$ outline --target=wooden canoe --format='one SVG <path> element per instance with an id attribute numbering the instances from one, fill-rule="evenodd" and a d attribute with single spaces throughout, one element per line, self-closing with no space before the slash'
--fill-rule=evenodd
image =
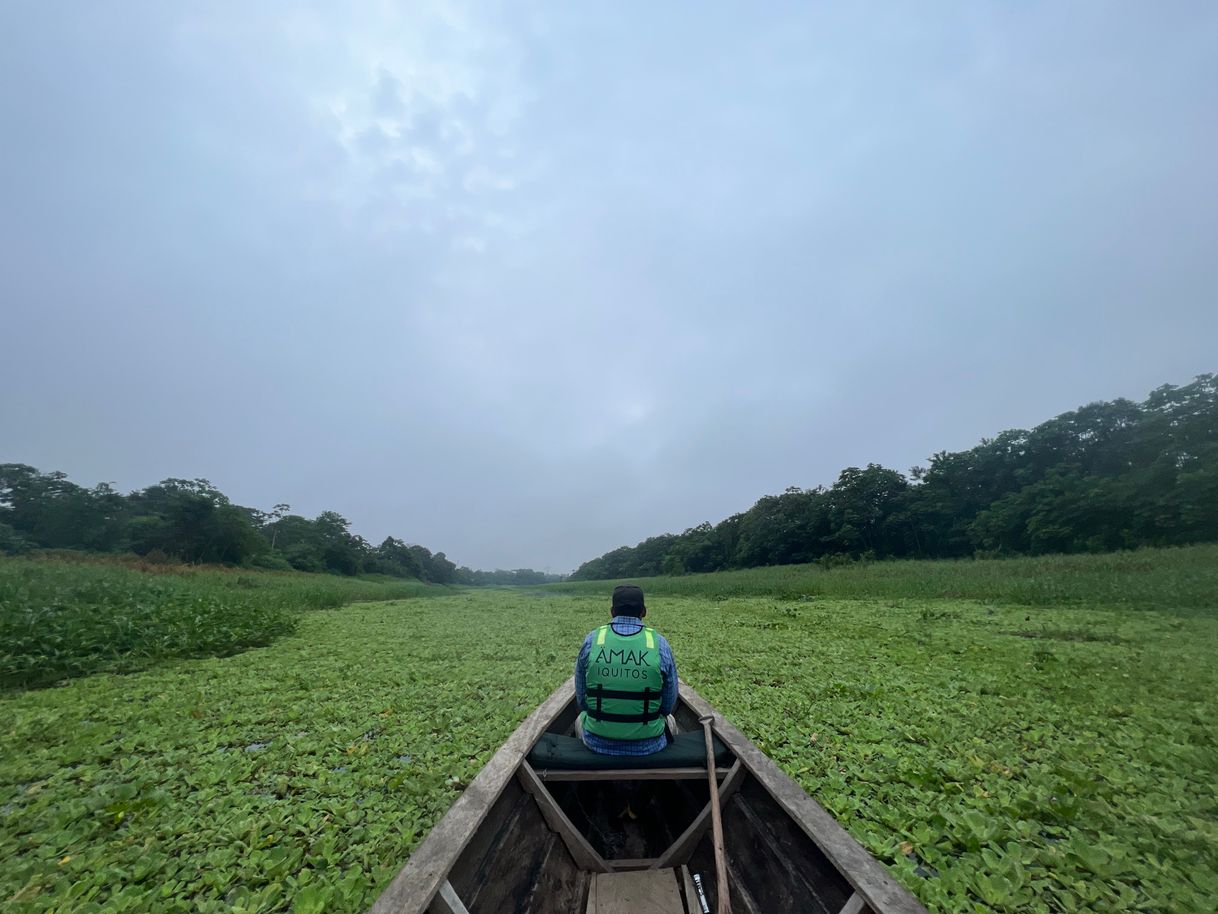
<path id="1" fill-rule="evenodd" d="M 476 777 L 369 910 L 375 914 L 700 914 L 699 883 L 710 911 L 716 910 L 716 885 L 706 759 L 699 766 L 602 770 L 550 768 L 539 758 L 540 744 L 558 743 L 557 735 L 570 734 L 577 714 L 572 680 L 566 681 L 525 720 Z M 926 914 L 926 909 L 902 886 L 812 798 L 684 682 L 675 716 L 678 731 L 700 731 L 699 719 L 713 714 L 730 898 L 734 914 Z"/>

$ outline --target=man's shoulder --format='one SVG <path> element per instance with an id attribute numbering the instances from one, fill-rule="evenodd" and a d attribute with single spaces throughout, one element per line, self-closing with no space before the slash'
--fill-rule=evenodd
<path id="1" fill-rule="evenodd" d="M 658 646 L 661 650 L 666 650 L 671 655 L 673 652 L 670 643 L 664 635 L 658 632 L 655 632 Z"/>
<path id="2" fill-rule="evenodd" d="M 599 627 L 587 633 L 585 637 L 583 642 L 586 647 L 595 637 L 600 630 L 600 627 Z"/>
<path id="3" fill-rule="evenodd" d="M 663 633 L 655 629 L 651 629 L 655 636 L 658 641 L 665 644 L 668 644 L 668 640 Z"/>

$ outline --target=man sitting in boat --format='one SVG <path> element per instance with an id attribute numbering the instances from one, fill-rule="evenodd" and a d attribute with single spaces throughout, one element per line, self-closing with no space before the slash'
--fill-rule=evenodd
<path id="1" fill-rule="evenodd" d="M 641 621 L 647 614 L 642 589 L 633 585 L 621 585 L 614 588 L 611 604 L 611 621 L 590 633 L 585 640 L 575 665 L 575 688 L 577 701 L 582 711 L 576 723 L 577 733 L 589 749 L 607 755 L 643 756 L 659 751 L 668 744 L 664 719 L 674 709 L 678 695 L 678 675 L 670 646 L 664 637 Z"/>

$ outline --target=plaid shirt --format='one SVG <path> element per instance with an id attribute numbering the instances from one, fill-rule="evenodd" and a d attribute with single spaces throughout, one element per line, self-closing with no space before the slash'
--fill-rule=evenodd
<path id="1" fill-rule="evenodd" d="M 602 754 L 636 756 L 649 755 L 664 748 L 668 738 L 662 733 L 653 739 L 633 740 L 621 740 L 602 737 L 585 731 L 583 737 L 585 744 L 592 750 Z M 666 715 L 672 712 L 678 695 L 678 675 L 671 648 L 665 638 L 656 632 L 661 663 L 660 668 L 663 679 L 663 687 L 660 711 Z M 581 709 L 586 710 L 586 673 L 595 631 L 587 636 L 579 654 L 575 667 L 575 688 L 577 703 Z M 637 633 L 645 626 L 639 618 L 628 616 L 617 616 L 611 622 L 614 631 L 621 635 L 632 635 Z"/>

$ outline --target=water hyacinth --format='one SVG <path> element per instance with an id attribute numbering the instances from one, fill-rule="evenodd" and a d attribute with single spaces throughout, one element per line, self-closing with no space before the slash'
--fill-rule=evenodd
<path id="1" fill-rule="evenodd" d="M 895 596 L 786 598 L 741 592 L 729 577 L 730 591 L 674 595 L 649 587 L 649 618 L 674 646 L 681 674 L 803 786 L 933 911 L 1204 911 L 1218 892 L 1214 855 L 1218 672 L 1218 603 L 1170 608 L 1076 598 L 1066 605 L 983 598 Z M 59 688 L 11 692 L 1 697 L 6 739 L 0 761 L 0 894 L 11 911 L 363 911 L 519 721 L 569 674 L 582 636 L 607 616 L 608 587 L 594 593 L 497 589 L 452 592 L 436 599 L 364 604 L 298 615 L 296 630 L 261 649 L 213 658 L 166 660 L 144 673 L 82 676 Z M 1162 557 L 1183 592 L 1201 593 L 1209 568 L 1184 569 L 1174 551 Z"/>

